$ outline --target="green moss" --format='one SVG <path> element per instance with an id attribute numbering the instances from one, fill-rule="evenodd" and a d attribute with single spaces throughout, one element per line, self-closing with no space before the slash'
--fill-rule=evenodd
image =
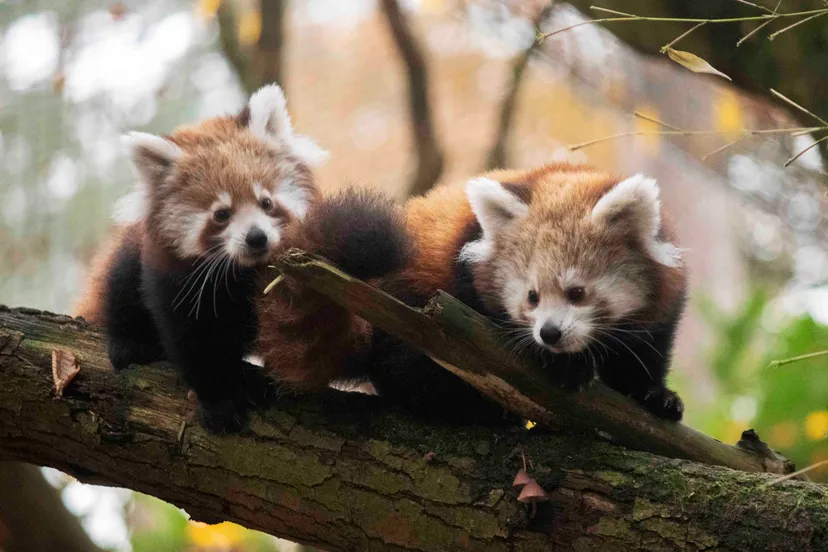
<path id="1" fill-rule="evenodd" d="M 640 498 L 636 498 L 633 505 L 632 519 L 635 521 L 640 521 L 656 517 L 669 517 L 669 511 L 666 505 L 654 503 L 646 499 Z"/>
<path id="2" fill-rule="evenodd" d="M 657 517 L 653 517 L 642 521 L 639 525 L 640 528 L 654 532 L 664 539 L 679 544 L 685 543 L 686 529 L 684 524 L 674 521 Z"/>
<path id="3" fill-rule="evenodd" d="M 623 485 L 629 485 L 633 483 L 633 478 L 625 474 L 613 471 L 598 471 L 591 474 L 595 478 L 610 484 L 611 486 L 615 487 Z"/>

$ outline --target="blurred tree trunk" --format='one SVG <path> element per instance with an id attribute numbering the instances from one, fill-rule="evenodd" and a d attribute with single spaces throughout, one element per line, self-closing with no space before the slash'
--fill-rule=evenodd
<path id="1" fill-rule="evenodd" d="M 774 475 L 749 473 L 638 452 L 579 436 L 428 424 L 393 413 L 376 397 L 347 393 L 333 394 L 325 400 L 280 396 L 278 405 L 256 415 L 242 435 L 214 436 L 187 421 L 192 409 L 174 371 L 161 363 L 112 374 L 100 333 L 77 320 L 25 309 L 0 309 L 0 457 L 54 466 L 87 482 L 128 487 L 174 503 L 204 522 L 227 520 L 327 550 L 370 551 L 582 551 L 677 550 L 729 552 L 802 552 L 828 549 L 828 498 L 822 486 L 796 480 L 768 486 Z M 534 516 L 518 499 L 511 482 L 520 464 L 520 450 L 532 460 L 531 474 L 550 494 Z M 80 372 L 59 401 L 54 399 L 51 359 L 54 349 L 70 349 L 79 360 Z"/>
<path id="2" fill-rule="evenodd" d="M 254 44 L 245 44 L 246 32 L 240 32 L 238 15 L 236 11 L 236 4 L 231 0 L 224 0 L 220 5 L 217 13 L 220 41 L 226 57 L 234 68 L 245 90 L 250 94 L 262 86 L 275 82 L 284 88 L 284 54 L 285 22 L 288 0 L 259 0 L 258 7 L 261 25 L 258 37 Z"/>
<path id="3" fill-rule="evenodd" d="M 7 552 L 100 552 L 100 550 L 90 539 L 75 517 L 64 507 L 59 494 L 45 479 L 37 467 L 17 462 L 0 462 L 0 518 L 7 534 L 7 540 L 0 541 L 0 550 Z"/>
<path id="4" fill-rule="evenodd" d="M 380 6 L 406 70 L 408 85 L 409 116 L 412 132 L 413 146 L 416 152 L 416 171 L 408 187 L 408 195 L 423 195 L 435 185 L 442 174 L 444 162 L 443 155 L 433 127 L 433 116 L 429 98 L 429 80 L 426 60 L 422 48 L 414 34 L 409 23 L 396 0 L 381 0 Z"/>
<path id="5" fill-rule="evenodd" d="M 486 170 L 510 167 L 507 149 L 520 88 L 526 68 L 531 57 L 541 43 L 536 40 L 513 61 L 511 79 L 509 88 L 501 104 L 498 120 L 498 127 L 496 131 L 494 143 L 489 152 L 485 166 Z M 554 7 L 554 0 L 550 0 L 548 4 L 540 10 L 534 19 L 533 24 L 537 32 Z"/>
<path id="6" fill-rule="evenodd" d="M 709 25 L 699 28 L 680 42 L 677 48 L 695 53 L 732 78 L 734 83 L 748 91 L 770 97 L 769 89 L 774 88 L 823 118 L 828 119 L 828 78 L 828 36 L 826 18 L 815 19 L 782 34 L 770 42 L 767 35 L 799 20 L 786 18 L 768 25 L 737 47 L 736 43 L 744 36 L 757 27 L 762 22 L 743 22 Z M 672 0 L 609 0 L 597 4 L 603 7 L 634 14 L 661 17 L 702 18 L 731 18 L 763 15 L 769 12 L 732 0 L 693 2 L 679 2 Z M 652 54 L 658 54 L 659 49 L 692 27 L 689 23 L 645 22 L 632 21 L 605 24 L 610 31 L 636 49 Z M 796 2 L 781 2 L 780 13 L 825 8 L 823 0 L 800 0 Z M 595 19 L 609 16 L 589 9 L 596 3 L 591 0 L 567 0 L 588 17 Z M 772 10 L 777 5 L 778 0 L 755 0 Z M 801 119 L 803 115 L 797 112 L 795 116 Z"/>

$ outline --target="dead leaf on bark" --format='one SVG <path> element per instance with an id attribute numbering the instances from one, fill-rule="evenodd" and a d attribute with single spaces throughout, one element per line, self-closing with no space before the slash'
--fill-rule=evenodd
<path id="1" fill-rule="evenodd" d="M 70 351 L 62 349 L 52 349 L 52 372 L 55 389 L 55 395 L 58 399 L 62 397 L 64 390 L 78 374 L 80 370 L 77 360 L 74 354 Z"/>

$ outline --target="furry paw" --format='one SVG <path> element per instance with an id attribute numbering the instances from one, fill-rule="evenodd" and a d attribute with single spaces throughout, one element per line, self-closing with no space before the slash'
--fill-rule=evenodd
<path id="1" fill-rule="evenodd" d="M 277 397 L 278 393 L 277 385 L 266 373 L 262 367 L 243 361 L 242 362 L 240 368 L 243 383 L 244 393 L 248 401 L 254 405 L 259 406 L 270 404 Z"/>
<path id="2" fill-rule="evenodd" d="M 160 344 L 151 343 L 123 338 L 110 337 L 108 344 L 108 352 L 111 363 L 116 372 L 128 368 L 130 364 L 146 364 L 163 359 L 164 354 Z"/>
<path id="3" fill-rule="evenodd" d="M 231 399 L 219 399 L 221 400 L 206 402 L 199 399 L 199 414 L 202 425 L 211 433 L 237 433 L 243 426 L 247 420 L 248 413 L 243 401 Z"/>
<path id="4" fill-rule="evenodd" d="M 649 411 L 661 418 L 673 421 L 677 421 L 681 420 L 684 409 L 683 403 L 678 394 L 673 391 L 662 386 L 652 386 L 638 393 L 634 393 L 632 397 Z"/>
<path id="5" fill-rule="evenodd" d="M 560 367 L 558 377 L 560 385 L 566 389 L 574 391 L 579 391 L 587 388 L 594 378 L 594 369 L 589 364 L 580 362 L 574 362 L 570 361 Z"/>

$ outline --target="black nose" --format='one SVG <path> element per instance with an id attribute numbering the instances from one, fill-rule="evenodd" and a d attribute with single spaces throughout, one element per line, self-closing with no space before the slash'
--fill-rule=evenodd
<path id="1" fill-rule="evenodd" d="M 245 241 L 248 246 L 253 249 L 262 249 L 266 247 L 268 243 L 268 239 L 266 233 L 258 227 L 254 227 L 249 230 L 246 236 Z"/>
<path id="2" fill-rule="evenodd" d="M 562 334 L 560 330 L 556 325 L 547 323 L 541 328 L 540 333 L 541 340 L 547 345 L 553 345 L 557 343 L 561 338 Z"/>

